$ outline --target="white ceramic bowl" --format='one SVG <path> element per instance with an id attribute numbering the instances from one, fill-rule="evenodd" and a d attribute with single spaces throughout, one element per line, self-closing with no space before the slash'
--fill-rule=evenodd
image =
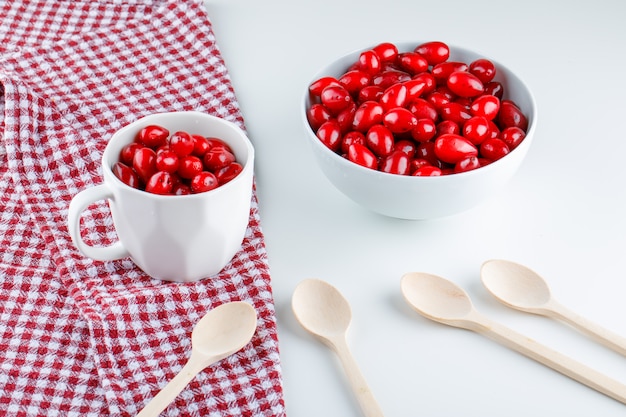
<path id="1" fill-rule="evenodd" d="M 504 98 L 512 99 L 520 108 L 527 117 L 529 124 L 525 139 L 506 156 L 486 166 L 468 172 L 432 177 L 419 177 L 390 174 L 363 167 L 348 160 L 330 150 L 316 137 L 307 120 L 306 112 L 310 105 L 308 85 L 323 76 L 340 76 L 357 60 L 360 53 L 368 48 L 358 50 L 339 58 L 319 71 L 306 86 L 301 113 L 306 135 L 319 166 L 327 178 L 336 188 L 358 204 L 372 211 L 391 217 L 416 220 L 441 217 L 455 214 L 477 206 L 500 189 L 517 171 L 532 143 L 537 123 L 537 111 L 534 97 L 525 83 L 507 67 L 488 56 L 449 44 L 451 60 L 469 63 L 479 58 L 488 58 L 496 65 L 497 71 L 495 79 L 503 84 L 505 93 Z M 411 51 L 422 42 L 396 42 L 399 51 Z"/>

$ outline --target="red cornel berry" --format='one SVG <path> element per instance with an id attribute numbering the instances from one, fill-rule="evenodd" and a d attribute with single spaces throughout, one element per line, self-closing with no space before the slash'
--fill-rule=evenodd
<path id="1" fill-rule="evenodd" d="M 341 74 L 323 76 L 309 84 L 310 103 L 306 115 L 310 126 L 320 141 L 335 153 L 361 166 L 395 175 L 432 176 L 457 174 L 477 169 L 504 157 L 525 139 L 530 122 L 520 107 L 505 94 L 505 87 L 498 79 L 496 65 L 486 57 L 467 62 L 450 59 L 450 48 L 444 42 L 434 41 L 420 44 L 408 51 L 401 51 L 392 43 L 384 42 L 360 53 L 355 61 Z M 125 150 L 126 155 L 137 151 L 132 148 Z"/>
<path id="2" fill-rule="evenodd" d="M 243 170 L 243 166 L 237 162 L 233 150 L 222 140 L 215 137 L 208 137 L 183 131 L 177 131 L 170 135 L 169 131 L 162 126 L 150 125 L 140 130 L 134 141 L 122 148 L 118 161 L 111 168 L 114 175 L 126 185 L 150 193 L 162 195 L 182 195 L 195 194 L 210 191 L 232 180 Z"/>
<path id="3" fill-rule="evenodd" d="M 165 144 L 169 135 L 169 131 L 161 126 L 155 125 L 149 125 L 141 130 L 138 135 L 137 142 L 147 147 L 154 149 L 159 147 Z"/>

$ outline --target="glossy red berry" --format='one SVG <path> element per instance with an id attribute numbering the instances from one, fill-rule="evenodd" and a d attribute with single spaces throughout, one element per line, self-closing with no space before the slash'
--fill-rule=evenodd
<path id="1" fill-rule="evenodd" d="M 467 71 L 468 68 L 466 64 L 462 62 L 452 61 L 447 61 L 436 65 L 433 67 L 431 72 L 434 77 L 436 81 L 439 85 L 446 85 L 449 76 L 454 72 L 461 71 L 459 72 Z"/>
<path id="2" fill-rule="evenodd" d="M 203 164 L 201 159 L 192 155 L 188 155 L 180 158 L 177 173 L 181 178 L 186 179 L 191 179 L 203 170 Z"/>
<path id="3" fill-rule="evenodd" d="M 371 49 L 376 53 L 382 63 L 395 61 L 395 60 L 398 55 L 398 49 L 395 44 L 388 42 L 384 42 Z"/>
<path id="4" fill-rule="evenodd" d="M 427 118 L 423 118 L 417 120 L 415 127 L 411 131 L 411 135 L 414 140 L 418 142 L 426 142 L 432 139 L 436 135 L 437 131 L 435 122 L 431 119 Z"/>
<path id="5" fill-rule="evenodd" d="M 321 96 L 322 92 L 326 87 L 334 85 L 335 86 L 341 86 L 341 83 L 334 77 L 327 76 L 319 79 L 312 83 L 309 87 L 309 92 L 313 98 L 318 98 Z"/>
<path id="6" fill-rule="evenodd" d="M 397 64 L 400 69 L 407 72 L 412 75 L 418 74 L 428 70 L 429 63 L 423 56 L 417 53 L 413 52 L 406 52 L 400 53 L 397 57 Z"/>
<path id="7" fill-rule="evenodd" d="M 307 119 L 309 123 L 313 130 L 317 130 L 324 123 L 332 119 L 332 115 L 326 107 L 320 103 L 316 103 L 311 106 L 307 111 Z"/>
<path id="8" fill-rule="evenodd" d="M 393 133 L 388 128 L 383 125 L 373 125 L 368 131 L 365 136 L 366 145 L 376 156 L 381 157 L 385 156 L 392 152 L 395 144 Z"/>
<path id="9" fill-rule="evenodd" d="M 165 171 L 170 173 L 174 173 L 178 170 L 179 164 L 179 156 L 173 151 L 169 149 L 157 151 L 156 158 L 156 169 L 160 171 Z"/>
<path id="10" fill-rule="evenodd" d="M 498 118 L 499 124 L 502 130 L 507 127 L 518 127 L 523 130 L 526 131 L 528 127 L 528 121 L 526 117 L 519 107 L 513 102 L 509 100 L 503 100 L 500 106 L 500 110 Z"/>
<path id="11" fill-rule="evenodd" d="M 417 147 L 416 143 L 412 140 L 407 139 L 403 139 L 396 142 L 394 148 L 394 152 L 399 151 L 405 153 L 412 160 L 415 156 L 417 151 Z"/>
<path id="12" fill-rule="evenodd" d="M 341 153 L 347 154 L 349 148 L 351 144 L 357 143 L 365 145 L 365 135 L 358 131 L 353 130 L 345 134 L 342 139 L 341 144 Z"/>
<path id="13" fill-rule="evenodd" d="M 484 58 L 480 58 L 470 63 L 469 67 L 469 71 L 474 75 L 483 83 L 487 83 L 492 81 L 496 74 L 496 69 L 495 64 L 491 61 Z"/>
<path id="14" fill-rule="evenodd" d="M 190 134 L 186 132 L 182 131 L 177 131 L 170 137 L 169 142 L 169 148 L 174 152 L 180 157 L 183 157 L 191 154 L 194 150 L 195 145 L 194 140 Z"/>
<path id="15" fill-rule="evenodd" d="M 368 85 L 360 90 L 358 94 L 358 103 L 359 105 L 367 101 L 372 101 L 376 102 L 383 96 L 384 90 L 380 86 Z"/>
<path id="16" fill-rule="evenodd" d="M 474 156 L 470 156 L 459 161 L 455 164 L 454 168 L 454 172 L 457 173 L 470 171 L 479 168 L 481 165 L 478 157 Z"/>
<path id="17" fill-rule="evenodd" d="M 414 100 L 421 97 L 427 90 L 429 86 L 426 81 L 418 79 L 412 79 L 403 83 L 407 90 L 406 100 L 405 104 L 410 103 Z"/>
<path id="18" fill-rule="evenodd" d="M 480 150 L 481 156 L 489 160 L 494 161 L 499 159 L 507 155 L 510 151 L 507 144 L 502 140 L 498 138 L 489 138 L 482 142 L 480 146 Z"/>
<path id="19" fill-rule="evenodd" d="M 353 120 L 353 129 L 364 133 L 375 124 L 382 123 L 384 111 L 383 106 L 374 101 L 366 101 L 357 108 Z"/>
<path id="20" fill-rule="evenodd" d="M 374 75 L 381 71 L 382 63 L 380 58 L 377 53 L 373 50 L 368 50 L 361 53 L 358 60 L 359 69 L 365 72 L 370 75 Z"/>
<path id="21" fill-rule="evenodd" d="M 480 116 L 484 117 L 488 120 L 494 120 L 498 113 L 500 109 L 500 99 L 493 95 L 486 94 L 478 97 L 474 99 L 470 106 L 470 113 L 475 116 Z"/>
<path id="22" fill-rule="evenodd" d="M 155 194 L 166 195 L 171 193 L 173 185 L 171 175 L 169 172 L 159 171 L 152 175 L 146 184 L 145 191 Z"/>
<path id="23" fill-rule="evenodd" d="M 150 178 L 153 174 L 157 172 L 156 163 L 156 152 L 149 148 L 141 148 L 135 152 L 133 159 L 133 168 L 141 180 L 146 184 Z"/>
<path id="24" fill-rule="evenodd" d="M 408 101 L 408 91 L 407 87 L 405 83 L 400 83 L 387 88 L 382 95 L 378 101 L 383 108 L 385 112 L 386 112 L 393 108 L 402 107 L 406 105 Z"/>
<path id="25" fill-rule="evenodd" d="M 332 120 L 322 124 L 318 130 L 317 129 L 316 135 L 321 142 L 330 149 L 335 152 L 339 150 L 341 142 L 342 137 L 342 133 L 340 125 L 336 121 Z"/>
<path id="26" fill-rule="evenodd" d="M 357 107 L 355 103 L 351 102 L 349 106 L 345 109 L 338 113 L 336 117 L 336 121 L 338 124 L 342 133 L 345 133 L 353 129 L 352 128 Z"/>
<path id="27" fill-rule="evenodd" d="M 431 141 L 418 144 L 416 151 L 416 159 L 422 159 L 428 162 L 429 165 L 440 167 L 442 166 L 442 162 L 438 159 L 435 153 L 435 144 L 433 141 Z"/>
<path id="28" fill-rule="evenodd" d="M 484 90 L 483 84 L 479 78 L 469 72 L 463 71 L 455 71 L 448 76 L 447 85 L 454 94 L 461 97 L 475 97 L 482 94 Z"/>
<path id="29" fill-rule="evenodd" d="M 212 149 L 223 148 L 229 150 L 230 150 L 230 148 L 228 144 L 223 140 L 219 138 L 215 137 L 207 137 L 207 141 L 209 142 L 210 148 L 208 149 Z"/>
<path id="30" fill-rule="evenodd" d="M 438 137 L 435 141 L 435 154 L 441 161 L 453 164 L 455 164 L 461 160 L 469 157 L 478 155 L 478 150 L 474 144 L 473 144 L 467 139 L 459 135 L 451 134 L 445 134 Z"/>
<path id="31" fill-rule="evenodd" d="M 373 152 L 363 145 L 356 143 L 349 147 L 348 155 L 347 156 L 350 161 L 370 169 L 377 169 L 377 159 Z"/>
<path id="32" fill-rule="evenodd" d="M 472 115 L 467 107 L 457 102 L 451 102 L 442 106 L 440 112 L 442 119 L 446 120 L 450 120 L 455 122 L 461 125 L 472 117 Z"/>
<path id="33" fill-rule="evenodd" d="M 440 168 L 430 165 L 425 165 L 416 169 L 412 175 L 415 176 L 440 176 L 442 175 L 442 171 Z"/>
<path id="34" fill-rule="evenodd" d="M 349 92 L 342 86 L 337 86 L 333 85 L 328 87 L 323 90 L 321 96 L 321 100 L 322 104 L 326 107 L 331 114 L 335 115 L 348 107 L 352 103 L 352 98 Z"/>
<path id="35" fill-rule="evenodd" d="M 191 178 L 190 187 L 192 193 L 200 193 L 209 191 L 214 189 L 218 187 L 219 185 L 218 181 L 215 175 L 211 172 L 205 171 L 201 171 Z"/>
<path id="36" fill-rule="evenodd" d="M 436 41 L 429 42 L 423 43 L 415 48 L 414 51 L 424 57 L 431 66 L 438 64 L 447 60 L 450 55 L 450 51 L 448 46 L 444 42 Z"/>
<path id="37" fill-rule="evenodd" d="M 131 168 L 125 164 L 121 162 L 116 162 L 113 167 L 112 170 L 115 176 L 119 179 L 125 184 L 133 188 L 139 188 L 139 178 L 135 171 Z"/>
<path id="38" fill-rule="evenodd" d="M 193 194 L 189 185 L 185 183 L 175 183 L 172 188 L 171 194 L 174 195 L 186 195 Z"/>
<path id="39" fill-rule="evenodd" d="M 486 83 L 484 87 L 484 93 L 487 94 L 495 96 L 501 100 L 502 100 L 503 97 L 504 89 L 503 85 L 499 82 L 495 81 L 491 81 L 491 82 Z"/>
<path id="40" fill-rule="evenodd" d="M 194 134 L 196 135 L 191 135 L 194 143 L 194 148 L 192 154 L 201 158 L 211 147 L 211 145 L 207 138 L 201 135 Z"/>
<path id="41" fill-rule="evenodd" d="M 526 135 L 524 131 L 518 127 L 513 126 L 504 129 L 501 131 L 499 137 L 506 143 L 510 150 L 514 149 L 522 142 Z"/>
<path id="42" fill-rule="evenodd" d="M 356 94 L 363 88 L 368 86 L 370 82 L 370 76 L 367 72 L 360 70 L 352 70 L 347 72 L 340 77 L 338 81 L 351 95 Z"/>
<path id="43" fill-rule="evenodd" d="M 228 165 L 219 169 L 215 173 L 219 185 L 225 184 L 229 182 L 239 175 L 243 170 L 243 166 L 237 162 L 233 162 Z"/>
<path id="44" fill-rule="evenodd" d="M 414 114 L 416 118 L 421 119 L 429 119 L 436 122 L 439 118 L 439 114 L 437 110 L 433 104 L 426 100 L 422 98 L 418 98 L 413 100 L 411 104 L 408 106 L 408 110 Z"/>
<path id="45" fill-rule="evenodd" d="M 383 158 L 382 159 L 379 166 L 379 170 L 383 172 L 400 175 L 408 175 L 410 168 L 410 160 L 408 155 L 404 152 L 400 150 L 396 150 L 391 153 Z"/>
<path id="46" fill-rule="evenodd" d="M 156 148 L 165 144 L 169 135 L 169 131 L 165 128 L 161 126 L 155 125 L 150 125 L 141 129 L 138 134 L 137 139 L 138 142 L 148 147 L 152 148 Z"/>
<path id="47" fill-rule="evenodd" d="M 222 148 L 215 148 L 209 150 L 205 155 L 203 159 L 204 167 L 208 170 L 214 172 L 236 161 L 235 155 L 229 150 Z"/>
<path id="48" fill-rule="evenodd" d="M 424 83 L 424 89 L 423 94 L 427 94 L 433 91 L 436 87 L 436 81 L 433 75 L 429 72 L 423 72 L 412 77 L 411 80 L 420 82 Z"/>
<path id="49" fill-rule="evenodd" d="M 436 125 L 436 136 L 440 136 L 444 134 L 454 134 L 461 135 L 461 130 L 459 124 L 451 120 L 443 120 Z"/>
<path id="50" fill-rule="evenodd" d="M 490 137 L 490 128 L 489 121 L 485 118 L 481 116 L 473 116 L 464 123 L 462 130 L 462 135 L 475 145 L 479 145 L 481 143 L 486 139 Z"/>
<path id="51" fill-rule="evenodd" d="M 405 71 L 395 70 L 389 70 L 383 71 L 373 76 L 372 79 L 371 84 L 385 89 L 395 84 L 411 80 L 411 75 Z"/>
<path id="52" fill-rule="evenodd" d="M 388 111 L 383 117 L 383 125 L 389 129 L 394 134 L 409 132 L 417 126 L 418 119 L 415 115 L 405 108 L 401 107 L 396 107 Z"/>
<path id="53" fill-rule="evenodd" d="M 132 166 L 133 160 L 134 155 L 137 150 L 142 148 L 144 146 L 138 142 L 131 142 L 123 147 L 120 153 L 119 161 L 125 164 L 125 165 Z"/>

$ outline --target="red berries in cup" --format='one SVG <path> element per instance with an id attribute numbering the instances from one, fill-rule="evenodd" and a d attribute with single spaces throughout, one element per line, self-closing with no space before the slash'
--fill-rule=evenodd
<path id="1" fill-rule="evenodd" d="M 357 164 L 383 172 L 401 175 L 430 176 L 460 173 L 479 168 L 505 156 L 523 141 L 528 129 L 528 118 L 512 99 L 505 99 L 505 86 L 496 80 L 497 66 L 491 61 L 483 57 L 467 63 L 450 59 L 450 49 L 444 42 L 434 41 L 421 44 L 409 51 L 400 51 L 393 43 L 385 42 L 360 53 L 357 59 L 339 77 L 325 75 L 309 85 L 310 104 L 306 116 L 311 128 L 322 143 L 334 152 Z"/>
<path id="2" fill-rule="evenodd" d="M 124 146 L 120 152 L 119 159 L 112 168 L 113 174 L 124 183 L 133 188 L 160 195 L 182 195 L 202 193 L 216 188 L 234 179 L 244 168 L 236 160 L 234 153 L 227 143 L 218 138 L 204 136 L 183 131 L 170 133 L 166 128 L 156 125 L 149 125 L 140 130 L 134 141 Z"/>

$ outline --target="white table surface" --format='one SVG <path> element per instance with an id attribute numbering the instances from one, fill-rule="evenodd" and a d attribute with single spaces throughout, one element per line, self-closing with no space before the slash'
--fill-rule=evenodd
<path id="1" fill-rule="evenodd" d="M 266 238 L 276 303 L 287 413 L 289 417 L 361 416 L 336 356 L 297 324 L 290 307 L 292 291 L 303 278 L 322 278 L 337 287 L 352 304 L 353 319 L 348 338 L 353 354 L 386 416 L 569 416 L 625 416 L 626 406 L 475 333 L 428 321 L 406 306 L 399 289 L 400 276 L 409 271 L 425 271 L 443 276 L 465 287 L 480 312 L 626 384 L 626 359 L 563 324 L 506 308 L 490 296 L 479 281 L 479 268 L 486 259 L 505 258 L 525 264 L 546 277 L 556 298 L 580 314 L 617 333 L 626 335 L 626 3 L 620 0 L 574 1 L 500 1 L 332 0 L 300 1 L 206 0 L 206 5 L 257 153 L 256 173 L 262 225 Z M 439 40 L 477 50 L 515 70 L 533 89 L 540 113 L 535 141 L 523 165 L 507 188 L 481 206 L 456 216 L 428 221 L 402 221 L 367 212 L 335 190 L 316 166 L 303 133 L 300 110 L 303 91 L 313 74 L 325 63 L 345 53 L 382 41 Z"/>

